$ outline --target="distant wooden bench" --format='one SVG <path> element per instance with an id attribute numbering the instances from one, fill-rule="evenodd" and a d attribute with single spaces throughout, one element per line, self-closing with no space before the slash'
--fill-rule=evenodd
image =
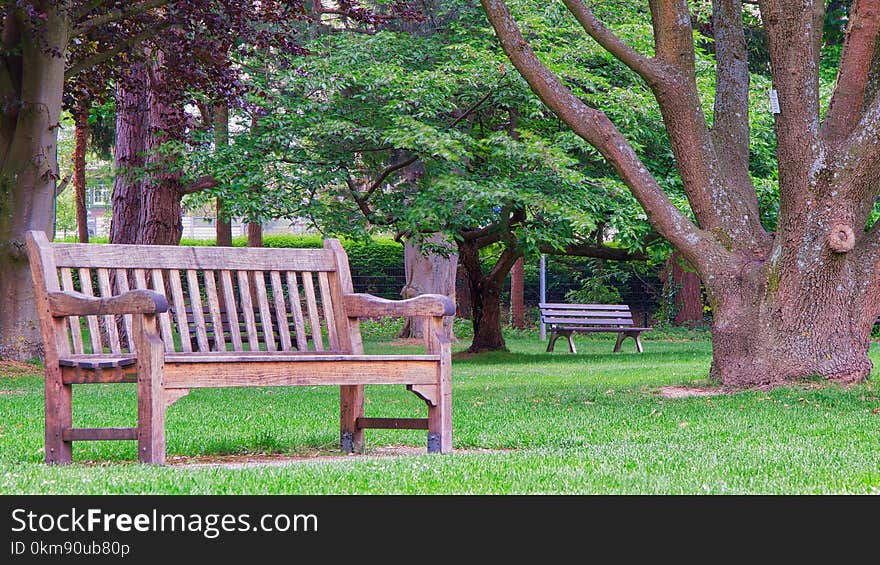
<path id="1" fill-rule="evenodd" d="M 72 442 L 86 440 L 137 440 L 139 461 L 162 464 L 165 459 L 165 409 L 194 388 L 299 385 L 335 385 L 340 387 L 340 440 L 343 451 L 362 451 L 365 428 L 427 429 L 427 452 L 451 452 L 451 346 L 443 331 L 443 317 L 455 314 L 453 301 L 441 295 L 423 295 L 407 300 L 392 301 L 354 292 L 347 256 L 337 239 L 326 239 L 323 249 L 274 249 L 50 243 L 43 232 L 28 232 L 28 249 L 45 350 L 45 460 L 50 463 L 70 463 Z M 71 396 L 73 384 L 137 382 L 137 426 L 129 428 L 75 428 L 72 424 Z M 427 323 L 425 354 L 401 355 L 364 355 L 358 319 L 381 316 L 425 316 Z M 381 418 L 364 416 L 364 385 L 402 385 L 427 403 L 427 418 Z"/>
<path id="2" fill-rule="evenodd" d="M 539 304 L 541 322 L 545 324 L 551 333 L 548 344 L 547 352 L 553 351 L 556 340 L 563 336 L 567 339 L 571 353 L 577 353 L 572 337 L 575 332 L 613 332 L 619 334 L 613 351 L 620 352 L 623 340 L 628 337 L 633 338 L 638 352 L 642 352 L 643 348 L 639 333 L 651 330 L 651 327 L 638 327 L 634 324 L 629 306 L 625 305 L 546 303 Z"/>

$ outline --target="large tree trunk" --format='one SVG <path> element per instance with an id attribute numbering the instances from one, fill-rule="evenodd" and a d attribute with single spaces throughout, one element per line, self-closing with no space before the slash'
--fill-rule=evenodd
<path id="1" fill-rule="evenodd" d="M 525 313 L 524 290 L 524 263 L 523 258 L 519 258 L 511 270 L 510 279 L 510 296 L 511 324 L 513 328 L 520 329 L 525 329 Z"/>
<path id="2" fill-rule="evenodd" d="M 508 56 L 538 96 L 577 134 L 601 152 L 648 214 L 648 220 L 699 273 L 713 310 L 713 360 L 710 374 L 727 387 L 769 387 L 816 376 L 832 381 L 851 382 L 866 379 L 872 367 L 868 355 L 870 331 L 880 308 L 880 223 L 868 223 L 880 190 L 880 143 L 880 98 L 870 80 L 877 61 L 880 13 L 874 0 L 854 0 L 841 53 L 838 74 L 827 111 L 820 107 L 819 70 L 825 3 L 819 0 L 759 0 L 757 4 L 768 40 L 773 86 L 779 102 L 775 123 L 779 199 L 776 233 L 768 233 L 761 223 L 756 192 L 749 175 L 749 75 L 742 0 L 716 0 L 712 2 L 715 49 L 715 102 L 710 124 L 701 104 L 690 12 L 686 2 L 650 2 L 655 47 L 650 57 L 632 48 L 598 19 L 587 4 L 576 0 L 562 0 L 589 36 L 643 79 L 653 93 L 662 115 L 694 221 L 679 211 L 628 142 L 604 113 L 583 103 L 534 54 L 502 0 L 480 0 Z"/>
<path id="3" fill-rule="evenodd" d="M 88 142 L 89 130 L 88 118 L 89 114 L 89 103 L 81 102 L 76 105 L 74 114 L 75 130 L 75 146 L 73 158 L 73 165 L 74 169 L 73 182 L 75 194 L 76 220 L 79 241 L 87 244 L 89 240 L 86 189 L 86 154 Z"/>
<path id="4" fill-rule="evenodd" d="M 821 252 L 808 261 L 811 266 L 808 272 L 802 271 L 796 260 L 786 265 L 779 263 L 754 270 L 738 281 L 736 274 L 716 279 L 709 292 L 713 305 L 714 316 L 712 328 L 713 358 L 711 375 L 724 385 L 736 387 L 774 386 L 813 376 L 846 383 L 862 380 L 871 372 L 872 364 L 868 356 L 870 332 L 878 311 L 877 283 L 865 284 L 866 279 L 850 258 Z M 816 237 L 815 231 L 806 237 Z"/>
<path id="5" fill-rule="evenodd" d="M 40 355 L 42 350 L 31 277 L 25 249 L 24 234 L 29 229 L 43 230 L 52 237 L 53 229 L 55 185 L 58 174 L 56 156 L 56 138 L 61 109 L 68 27 L 65 13 L 61 13 L 54 3 L 47 2 L 39 7 L 45 31 L 38 32 L 29 28 L 28 19 L 24 18 L 21 30 L 5 29 L 3 41 L 19 32 L 21 48 L 20 72 L 15 81 L 0 81 L 0 95 L 4 100 L 0 116 L 0 250 L 0 359 L 26 360 Z M 8 66 L 3 72 L 12 72 Z M 6 26 L 17 25 L 7 22 Z"/>
<path id="6" fill-rule="evenodd" d="M 410 241 L 406 241 L 404 245 L 404 255 L 406 279 L 406 285 L 401 291 L 402 298 L 406 299 L 429 293 L 446 295 L 455 302 L 455 281 L 458 264 L 458 253 L 451 253 L 447 256 L 434 253 L 423 254 L 421 246 Z M 424 334 L 424 319 L 420 317 L 408 318 L 399 335 L 403 338 L 422 338 Z M 449 339 L 454 339 L 453 328 L 453 318 L 444 318 L 444 331 Z M 428 240 L 435 243 L 442 243 L 441 234 L 436 234 Z"/>
<path id="7" fill-rule="evenodd" d="M 698 274 L 689 269 L 685 269 L 682 265 L 683 260 L 678 253 L 673 253 L 668 259 L 663 270 L 664 285 L 666 292 L 674 292 L 675 315 L 673 321 L 673 325 L 693 327 L 700 324 L 703 320 L 703 305 L 700 279 Z"/>
<path id="8" fill-rule="evenodd" d="M 127 243 L 169 245 L 178 245 L 182 236 L 181 201 L 183 190 L 179 172 L 175 170 L 172 156 L 158 149 L 183 122 L 182 111 L 177 105 L 164 99 L 161 52 L 150 73 L 144 63 L 134 63 L 125 80 L 121 82 L 117 94 L 117 134 L 115 155 L 117 172 L 114 188 L 110 239 L 111 243 Z"/>
<path id="9" fill-rule="evenodd" d="M 114 154 L 116 175 L 112 195 L 112 213 L 109 239 L 111 243 L 122 243 L 133 244 L 138 242 L 138 237 L 144 187 L 141 173 L 146 161 L 145 156 L 149 146 L 149 131 L 150 108 L 148 75 L 143 63 L 137 62 L 132 64 L 124 79 L 120 80 L 117 86 L 116 101 L 116 138 Z"/>
<path id="10" fill-rule="evenodd" d="M 213 108 L 214 137 L 215 149 L 227 146 L 229 142 L 229 120 L 228 107 L 226 103 L 216 103 Z M 232 226 L 231 219 L 227 217 L 222 199 L 217 198 L 215 203 L 216 213 L 216 246 L 232 247 Z"/>
<path id="11" fill-rule="evenodd" d="M 178 245 L 183 232 L 181 200 L 183 196 L 183 186 L 180 180 L 181 173 L 176 168 L 173 155 L 159 149 L 162 144 L 173 138 L 173 132 L 178 131 L 184 122 L 183 111 L 176 101 L 166 99 L 164 94 L 170 90 L 164 86 L 165 80 L 162 62 L 165 54 L 159 52 L 151 74 L 150 103 L 150 138 L 151 145 L 147 160 L 150 173 L 150 181 L 145 185 L 139 220 L 138 244 Z"/>
<path id="12" fill-rule="evenodd" d="M 502 331 L 501 302 L 500 297 L 504 280 L 520 255 L 516 250 L 506 249 L 488 274 L 484 273 L 482 263 L 479 256 L 479 246 L 475 240 L 459 241 L 459 259 L 465 270 L 470 298 L 470 309 L 474 336 L 468 351 L 473 353 L 497 350 L 507 350 Z"/>
<path id="13" fill-rule="evenodd" d="M 257 222 L 247 222 L 247 246 L 252 247 L 259 248 L 263 247 L 263 228 L 261 223 Z"/>

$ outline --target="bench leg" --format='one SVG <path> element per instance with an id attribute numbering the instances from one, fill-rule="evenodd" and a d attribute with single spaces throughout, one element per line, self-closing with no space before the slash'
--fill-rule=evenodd
<path id="1" fill-rule="evenodd" d="M 558 333 L 554 331 L 554 332 L 551 333 L 546 351 L 547 352 L 551 352 L 553 351 L 556 340 L 560 337 Z"/>
<path id="2" fill-rule="evenodd" d="M 640 332 L 619 332 L 618 335 L 617 341 L 615 345 L 614 352 L 620 352 L 623 340 L 627 337 L 631 337 L 635 342 L 637 351 L 640 353 L 643 352 L 643 346 L 640 339 Z"/>
<path id="3" fill-rule="evenodd" d="M 437 386 L 436 401 L 435 405 L 428 404 L 428 428 L 427 449 L 428 453 L 452 453 L 452 397 L 451 374 L 451 346 L 449 341 L 444 340 L 440 344 L 440 364 L 438 368 L 439 382 Z"/>
<path id="4" fill-rule="evenodd" d="M 574 354 L 578 353 L 577 352 L 575 345 L 573 341 L 573 332 L 568 332 L 566 335 L 567 340 L 569 345 L 570 353 Z"/>
<path id="5" fill-rule="evenodd" d="M 636 343 L 636 347 L 638 352 L 641 353 L 643 352 L 643 347 L 640 338 L 640 333 L 634 333 L 632 336 Z"/>
<path id="6" fill-rule="evenodd" d="M 72 442 L 62 440 L 63 429 L 72 427 L 72 386 L 62 384 L 60 367 L 56 363 L 51 366 L 47 363 L 45 382 L 45 462 L 51 464 L 66 464 L 72 462 Z"/>
<path id="7" fill-rule="evenodd" d="M 622 332 L 619 332 L 618 335 L 616 343 L 613 350 L 614 353 L 617 353 L 621 351 L 621 347 L 622 343 L 626 336 L 626 334 Z"/>
<path id="8" fill-rule="evenodd" d="M 345 452 L 363 452 L 364 446 L 364 430 L 358 427 L 357 420 L 364 416 L 364 385 L 340 386 L 340 449 Z"/>
<path id="9" fill-rule="evenodd" d="M 166 455 L 165 436 L 165 411 L 166 405 L 164 393 L 164 345 L 158 334 L 155 315 L 144 315 L 133 317 L 137 353 L 138 439 L 138 460 L 143 463 L 164 464 Z"/>

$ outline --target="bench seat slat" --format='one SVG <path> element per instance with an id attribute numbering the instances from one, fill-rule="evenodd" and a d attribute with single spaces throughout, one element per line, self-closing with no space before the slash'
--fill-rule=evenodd
<path id="1" fill-rule="evenodd" d="M 81 369 L 103 369 L 122 368 L 132 366 L 136 364 L 136 359 L 134 355 L 99 355 L 81 354 L 79 355 L 72 355 L 63 357 L 59 359 L 59 365 L 63 367 L 78 367 Z"/>
<path id="2" fill-rule="evenodd" d="M 250 359 L 244 356 L 234 363 L 227 359 L 219 359 L 215 362 L 206 360 L 194 364 L 188 356 L 176 363 L 174 359 L 167 359 L 164 368 L 164 385 L 165 389 L 266 386 L 369 385 L 379 384 L 422 385 L 436 385 L 439 355 L 412 356 L 306 355 L 296 358 L 294 363 L 289 355 L 273 361 L 274 354 L 266 354 Z"/>
<path id="3" fill-rule="evenodd" d="M 565 331 L 592 332 L 636 332 L 649 331 L 654 328 L 649 327 L 636 327 L 632 326 L 618 327 L 596 327 L 574 326 L 567 327 L 565 326 L 551 328 L 554 330 Z"/>
<path id="4" fill-rule="evenodd" d="M 539 306 L 541 310 L 550 309 L 579 310 L 622 310 L 629 311 L 629 305 L 597 304 L 577 304 L 555 303 L 541 303 Z"/>
<path id="5" fill-rule="evenodd" d="M 595 317 L 599 318 L 604 317 L 631 317 L 631 312 L 618 310 L 614 311 L 596 310 L 541 310 L 542 316 L 549 317 Z"/>
<path id="6" fill-rule="evenodd" d="M 399 355 L 380 355 L 301 352 L 296 351 L 286 352 L 245 351 L 224 353 L 216 352 L 197 352 L 165 353 L 165 363 L 245 363 L 299 361 L 326 362 L 330 363 L 347 360 L 360 361 L 438 361 L 440 356 L 427 354 Z M 82 369 L 106 369 L 130 367 L 136 365 L 136 357 L 132 355 L 98 355 L 83 354 L 67 356 L 59 359 L 59 364 L 63 367 L 78 367 Z"/>
<path id="7" fill-rule="evenodd" d="M 550 318 L 543 321 L 547 324 L 554 325 L 559 324 L 593 326 L 632 326 L 633 322 L 632 319 L 576 319 L 554 318 Z"/>

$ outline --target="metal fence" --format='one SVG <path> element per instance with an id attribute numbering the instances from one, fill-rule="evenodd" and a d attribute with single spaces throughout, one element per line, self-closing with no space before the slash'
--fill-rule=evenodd
<path id="1" fill-rule="evenodd" d="M 659 286 L 642 280 L 635 279 L 625 286 L 618 288 L 623 303 L 628 304 L 633 314 L 634 322 L 649 325 L 659 302 Z M 353 285 L 356 292 L 365 292 L 389 299 L 401 299 L 400 292 L 406 281 L 405 271 L 402 267 L 386 269 L 382 275 L 360 276 L 353 265 L 352 270 Z M 526 309 L 526 321 L 528 325 L 537 325 L 537 308 L 540 301 L 540 286 L 536 281 L 526 280 L 523 292 Z M 578 282 L 570 281 L 547 280 L 546 302 L 566 302 L 566 293 L 579 288 Z M 460 271 L 456 284 L 457 301 L 459 305 L 457 316 L 469 318 L 466 282 Z M 510 314 L 510 277 L 507 278 L 501 297 L 502 308 L 508 321 Z"/>

